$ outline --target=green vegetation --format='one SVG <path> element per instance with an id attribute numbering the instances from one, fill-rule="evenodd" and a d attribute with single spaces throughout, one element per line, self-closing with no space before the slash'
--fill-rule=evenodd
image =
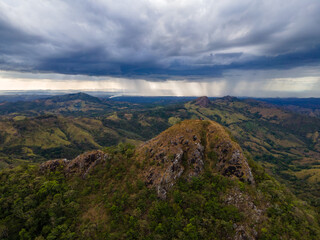
<path id="1" fill-rule="evenodd" d="M 4 120 L 0 121 L 0 154 L 0 162 L 5 166 L 9 164 L 17 164 L 23 160 L 35 162 L 58 158 L 66 158 L 70 159 L 88 150 L 101 148 L 103 146 L 110 146 L 122 142 L 134 142 L 139 143 L 139 141 L 131 141 L 130 136 L 135 140 L 139 140 L 140 136 L 132 136 L 120 133 L 110 128 L 104 126 L 100 120 L 85 118 L 67 118 L 60 116 L 58 117 L 49 115 L 35 118 L 27 118 L 23 120 L 16 121 Z"/>
<path id="2" fill-rule="evenodd" d="M 233 238 L 239 229 L 235 226 L 255 226 L 259 239 L 275 239 L 281 235 L 284 239 L 316 239 L 320 237 L 318 222 L 312 209 L 305 204 L 300 202 L 282 186 L 272 178 L 258 165 L 251 160 L 250 165 L 256 180 L 256 186 L 250 185 L 215 174 L 206 163 L 205 173 L 189 181 L 181 178 L 175 186 L 169 192 L 166 200 L 158 199 L 155 190 L 146 187 L 140 174 L 142 170 L 135 160 L 134 153 L 134 146 L 123 144 L 105 149 L 110 158 L 94 169 L 86 179 L 76 175 L 66 177 L 62 169 L 51 172 L 40 173 L 37 165 L 22 165 L 13 169 L 5 169 L 0 172 L 0 178 L 3 183 L 0 188 L 0 239 L 7 239 L 222 239 Z M 230 201 L 230 196 L 236 198 L 241 195 L 261 210 L 261 221 L 254 222 L 249 214 L 246 206 Z"/>

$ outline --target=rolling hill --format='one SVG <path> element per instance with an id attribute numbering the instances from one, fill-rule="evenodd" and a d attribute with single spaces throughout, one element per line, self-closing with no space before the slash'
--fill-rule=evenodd
<path id="1" fill-rule="evenodd" d="M 131 139 L 130 136 L 122 134 L 110 128 L 104 126 L 100 120 L 89 118 L 74 118 L 50 115 L 45 115 L 37 117 L 27 118 L 4 120 L 0 120 L 0 166 L 3 167 L 13 164 L 17 164 L 25 162 L 37 162 L 61 157 L 72 158 L 81 153 L 87 150 L 100 148 L 113 145 L 122 142 L 139 143 L 139 136 L 135 136 L 135 139 Z"/>
<path id="2" fill-rule="evenodd" d="M 0 103 L 0 115 L 15 116 L 40 116 L 44 114 L 56 114 L 68 116 L 93 116 L 98 114 L 102 112 L 110 112 L 128 107 L 132 108 L 136 108 L 139 104 L 134 104 L 126 103 L 118 101 L 113 101 L 109 99 L 101 99 L 81 92 L 79 93 L 53 96 L 45 98 L 42 98 L 30 101 L 6 102 Z"/>

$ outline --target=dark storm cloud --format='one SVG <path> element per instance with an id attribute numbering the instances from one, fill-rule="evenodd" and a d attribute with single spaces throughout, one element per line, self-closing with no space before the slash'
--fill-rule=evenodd
<path id="1" fill-rule="evenodd" d="M 120 76 L 136 78 L 140 77 L 158 79 L 177 77 L 221 77 L 227 70 L 268 69 L 288 69 L 308 65 L 320 64 L 320 29 L 317 25 L 320 21 L 320 2 L 315 0 L 298 1 L 255 0 L 233 1 L 229 0 L 187 1 L 144 0 L 138 1 L 70 1 L 2 0 L 0 6 L 0 70 L 10 70 L 74 74 Z"/>
<path id="2" fill-rule="evenodd" d="M 35 52 L 33 49 L 40 41 L 39 37 L 32 36 L 17 29 L 10 24 L 6 23 L 0 16 L 0 63 L 1 69 L 10 70 L 17 70 L 30 69 L 30 64 L 36 60 Z"/>

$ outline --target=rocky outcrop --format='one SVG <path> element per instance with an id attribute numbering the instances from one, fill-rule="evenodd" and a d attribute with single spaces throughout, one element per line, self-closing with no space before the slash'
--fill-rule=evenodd
<path id="1" fill-rule="evenodd" d="M 204 108 L 208 107 L 210 105 L 210 101 L 208 97 L 205 96 L 197 98 L 194 102 L 196 106 L 197 105 Z"/>
<path id="2" fill-rule="evenodd" d="M 247 160 L 243 154 L 242 150 L 239 145 L 235 142 L 231 140 L 229 135 L 220 124 L 214 123 L 216 124 L 209 124 L 207 128 L 207 137 L 208 147 L 207 149 L 208 153 L 214 153 L 217 159 L 213 159 L 217 161 L 215 165 L 217 169 L 222 175 L 227 176 L 233 178 L 237 178 L 242 181 L 250 183 L 254 183 L 254 179 L 250 168 L 248 164 Z"/>
<path id="3" fill-rule="evenodd" d="M 82 175 L 83 178 L 87 177 L 86 176 L 95 166 L 108 158 L 108 154 L 104 153 L 103 151 L 97 150 L 98 151 L 93 151 L 85 153 L 81 155 L 80 155 L 74 159 L 66 166 L 65 171 L 68 175 L 78 174 Z"/>
<path id="4" fill-rule="evenodd" d="M 41 164 L 39 168 L 40 172 L 45 173 L 43 172 L 50 171 L 55 171 L 59 169 L 63 169 L 62 170 L 65 168 L 69 161 L 66 159 L 57 159 L 53 160 L 50 160 L 45 162 Z"/>
<path id="5" fill-rule="evenodd" d="M 148 158 L 148 162 L 155 163 L 145 172 L 146 180 L 146 184 L 149 186 L 156 186 L 157 191 L 159 198 L 165 198 L 167 192 L 175 183 L 178 178 L 184 173 L 189 179 L 194 176 L 198 176 L 202 172 L 204 165 L 203 158 L 204 160 L 204 146 L 201 144 L 200 137 L 193 129 L 186 129 L 186 134 L 180 134 L 167 139 L 167 134 L 161 135 L 157 138 L 150 141 L 142 147 L 145 157 Z"/>
<path id="6" fill-rule="evenodd" d="M 155 138 L 147 142 L 137 150 L 137 159 L 142 162 L 147 162 L 144 172 L 144 177 L 147 186 L 156 188 L 159 197 L 163 199 L 166 198 L 167 191 L 175 184 L 178 178 L 183 177 L 189 180 L 203 172 L 205 161 L 212 166 L 212 171 L 218 172 L 226 176 L 250 183 L 255 183 L 249 166 L 238 144 L 232 141 L 222 126 L 212 121 L 187 120 L 170 128 Z"/>
<path id="7" fill-rule="evenodd" d="M 85 178 L 90 171 L 98 164 L 108 159 L 109 155 L 99 150 L 95 150 L 97 151 L 93 151 L 82 154 L 78 156 L 74 159 L 70 161 L 63 159 L 51 160 L 44 163 L 40 165 L 40 171 L 44 173 L 44 172 L 49 171 L 55 171 L 58 169 L 62 170 L 67 176 L 77 175 L 81 175 L 83 179 L 84 178 Z"/>

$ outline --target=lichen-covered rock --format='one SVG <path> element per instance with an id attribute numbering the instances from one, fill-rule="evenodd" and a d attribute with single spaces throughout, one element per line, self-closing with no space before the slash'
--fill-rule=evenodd
<path id="1" fill-rule="evenodd" d="M 251 171 L 239 145 L 231 140 L 228 134 L 222 126 L 212 121 L 188 120 L 175 125 L 162 133 L 158 136 L 142 145 L 137 151 L 137 159 L 145 163 L 144 174 L 145 181 L 147 186 L 156 188 L 159 197 L 163 199 L 166 198 L 167 191 L 175 184 L 178 178 L 184 177 L 188 180 L 199 175 L 203 172 L 205 160 L 212 167 L 212 171 L 218 172 L 226 176 L 238 178 L 249 183 L 255 183 Z M 211 159 L 212 153 L 218 159 Z"/>

